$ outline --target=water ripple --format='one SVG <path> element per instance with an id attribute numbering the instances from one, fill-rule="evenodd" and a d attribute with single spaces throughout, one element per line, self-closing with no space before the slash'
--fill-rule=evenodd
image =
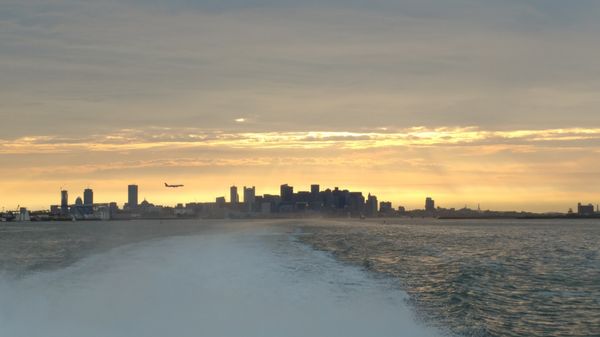
<path id="1" fill-rule="evenodd" d="M 394 276 L 408 293 L 415 308 L 427 323 L 446 329 L 452 334 L 462 336 L 600 336 L 600 223 L 572 221 L 541 221 L 521 223 L 517 221 L 490 221 L 476 222 L 407 220 L 397 224 L 359 223 L 306 225 L 303 229 L 312 235 L 304 235 L 301 239 L 321 250 L 329 251 L 342 260 L 363 265 L 370 270 Z"/>

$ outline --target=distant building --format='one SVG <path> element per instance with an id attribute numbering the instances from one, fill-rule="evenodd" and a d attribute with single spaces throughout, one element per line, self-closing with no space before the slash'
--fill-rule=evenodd
<path id="1" fill-rule="evenodd" d="M 322 202 L 322 206 L 327 209 L 330 209 L 334 207 L 334 199 L 332 190 L 328 188 L 320 193 L 320 197 Z"/>
<path id="2" fill-rule="evenodd" d="M 128 207 L 131 209 L 136 209 L 138 206 L 138 185 L 135 185 L 131 184 L 133 185 L 128 185 Z"/>
<path id="3" fill-rule="evenodd" d="M 68 195 L 68 191 L 64 190 L 61 190 L 61 214 L 64 215 L 68 214 L 69 210 Z"/>
<path id="4" fill-rule="evenodd" d="M 312 184 L 311 186 L 311 190 L 310 194 L 311 194 L 309 205 L 312 210 L 317 211 L 321 209 L 323 205 L 323 200 L 322 195 L 320 191 L 320 185 L 316 184 Z"/>
<path id="5" fill-rule="evenodd" d="M 100 220 L 106 221 L 111 219 L 111 214 L 110 207 L 105 205 L 99 206 L 97 214 Z"/>
<path id="6" fill-rule="evenodd" d="M 280 186 L 280 191 L 281 199 L 282 203 L 289 204 L 293 203 L 294 196 L 293 187 L 288 185 L 289 184 L 285 184 Z"/>
<path id="7" fill-rule="evenodd" d="M 312 193 L 307 191 L 298 191 L 300 192 L 295 193 L 293 198 L 296 203 L 299 202 L 309 203 L 312 199 Z"/>
<path id="8" fill-rule="evenodd" d="M 580 203 L 578 205 L 578 215 L 586 216 L 593 215 L 595 212 L 594 207 L 592 204 L 584 205 Z"/>
<path id="9" fill-rule="evenodd" d="M 256 190 L 254 186 L 252 187 L 245 187 L 244 185 L 244 203 L 247 211 L 252 211 L 256 200 Z"/>
<path id="10" fill-rule="evenodd" d="M 136 210 L 137 208 L 141 215 L 142 214 L 146 216 L 151 215 L 155 216 L 159 214 L 160 210 L 157 206 L 149 202 L 145 199 L 141 202 L 141 203 L 136 206 Z M 177 206 L 182 206 L 181 204 Z"/>
<path id="11" fill-rule="evenodd" d="M 15 221 L 23 222 L 24 221 L 31 221 L 30 214 L 26 207 L 21 207 L 19 211 L 19 214 L 16 216 Z"/>
<path id="12" fill-rule="evenodd" d="M 50 214 L 56 216 L 61 214 L 61 209 L 59 205 L 51 205 L 50 208 Z"/>
<path id="13" fill-rule="evenodd" d="M 93 190 L 89 188 L 86 188 L 84 191 L 84 196 L 83 201 L 84 205 L 88 206 L 89 205 L 93 205 Z"/>
<path id="14" fill-rule="evenodd" d="M 261 212 L 265 214 L 265 204 L 269 204 L 270 209 L 269 213 L 276 212 L 281 200 L 280 196 L 276 195 L 272 195 L 266 194 L 262 196 L 261 208 Z"/>
<path id="15" fill-rule="evenodd" d="M 270 202 L 262 202 L 261 205 L 261 213 L 264 214 L 270 214 L 272 210 L 272 203 Z"/>
<path id="16" fill-rule="evenodd" d="M 93 190 L 87 187 L 84 191 L 83 203 L 84 211 L 85 214 L 92 214 L 93 212 L 93 202 L 94 204 L 93 195 Z"/>
<path id="17" fill-rule="evenodd" d="M 232 205 L 237 205 L 239 202 L 239 197 L 238 190 L 237 186 L 231 186 L 230 189 L 230 201 Z"/>
<path id="18" fill-rule="evenodd" d="M 425 206 L 425 210 L 429 212 L 431 212 L 435 211 L 435 202 L 431 197 L 427 197 L 426 199 Z"/>
<path id="19" fill-rule="evenodd" d="M 365 209 L 365 199 L 362 192 L 349 192 L 344 190 L 338 201 L 339 203 L 339 207 L 344 209 L 352 214 L 358 215 L 363 213 Z"/>
<path id="20" fill-rule="evenodd" d="M 116 202 L 110 202 L 109 205 L 109 214 L 110 218 L 114 217 L 118 212 L 119 210 L 118 206 Z"/>
<path id="21" fill-rule="evenodd" d="M 377 215 L 378 209 L 378 201 L 376 196 L 369 194 L 367 198 L 366 207 L 366 212 L 368 216 L 373 216 Z"/>
<path id="22" fill-rule="evenodd" d="M 70 214 L 77 219 L 83 219 L 85 214 L 84 210 L 83 201 L 81 197 L 77 197 L 74 205 L 70 207 Z"/>
<path id="23" fill-rule="evenodd" d="M 226 203 L 226 201 L 225 197 L 217 197 L 215 201 L 218 208 L 224 208 Z M 183 209 L 183 204 L 182 207 Z"/>
<path id="24" fill-rule="evenodd" d="M 393 213 L 394 210 L 391 202 L 386 202 L 382 201 L 381 203 L 380 201 L 379 212 L 382 213 Z"/>

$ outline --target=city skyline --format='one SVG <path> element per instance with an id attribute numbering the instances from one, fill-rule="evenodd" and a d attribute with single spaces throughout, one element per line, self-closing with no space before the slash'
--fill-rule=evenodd
<path id="1" fill-rule="evenodd" d="M 164 203 L 154 201 L 163 199 L 159 198 L 155 199 L 144 195 L 140 196 L 138 184 L 128 184 L 124 197 L 125 201 L 121 202 L 117 199 L 99 201 L 95 196 L 95 190 L 88 185 L 80 194 L 75 192 L 69 196 L 69 189 L 60 187 L 60 203 L 51 202 L 45 207 L 32 208 L 21 202 L 17 208 L 8 208 L 0 206 L 1 211 L 16 211 L 18 207 L 24 207 L 34 211 L 52 211 L 52 207 L 57 207 L 63 215 L 69 213 L 69 208 L 73 206 L 83 206 L 90 207 L 94 205 L 107 205 L 112 204 L 125 210 L 130 209 L 135 209 L 143 202 L 151 202 L 162 207 L 173 207 L 177 205 L 196 204 L 216 204 L 225 203 L 232 206 L 253 204 L 257 198 L 276 196 L 284 203 L 292 203 L 299 194 L 318 194 L 325 191 L 343 191 L 353 193 L 359 193 L 363 199 L 363 205 L 367 208 L 373 208 L 378 211 L 381 203 L 391 210 L 422 210 L 433 213 L 436 209 L 455 210 L 465 209 L 481 211 L 508 212 L 567 213 L 564 210 L 554 210 L 538 211 L 526 209 L 504 209 L 482 208 L 480 203 L 476 203 L 476 206 L 465 203 L 459 206 L 445 204 L 441 206 L 436 202 L 436 198 L 429 195 L 421 199 L 421 206 L 407 207 L 405 203 L 391 201 L 385 198 L 378 199 L 376 194 L 359 190 L 350 189 L 346 187 L 334 186 L 327 187 L 320 184 L 310 184 L 307 189 L 298 188 L 295 192 L 293 184 L 280 184 L 278 192 L 265 192 L 257 190 L 256 186 L 242 186 L 241 193 L 238 185 L 230 185 L 227 189 L 227 194 L 216 194 L 206 200 L 173 201 Z M 582 213 L 598 213 L 599 204 L 594 202 L 583 202 L 579 201 L 574 208 L 572 204 L 567 208 L 569 212 Z M 371 204 L 371 196 L 373 196 L 375 204 Z"/>
<path id="2" fill-rule="evenodd" d="M 0 89 L 0 116 L 4 127 L 0 139 L 0 207 L 13 208 L 22 202 L 33 208 L 45 206 L 61 185 L 77 191 L 89 184 L 103 187 L 101 199 L 122 201 L 121 188 L 133 179 L 160 203 L 210 199 L 227 184 L 263 186 L 267 193 L 276 193 L 280 180 L 299 186 L 313 181 L 370 192 L 416 208 L 424 195 L 433 195 L 453 207 L 481 204 L 499 210 L 525 209 L 535 211 L 565 210 L 580 200 L 600 200 L 600 181 L 595 177 L 600 166 L 599 69 L 600 2 L 591 0 L 573 1 L 436 0 L 312 1 L 229 0 L 217 1 L 7 0 L 0 3 Z M 184 191 L 161 191 L 164 180 L 186 184 Z"/>

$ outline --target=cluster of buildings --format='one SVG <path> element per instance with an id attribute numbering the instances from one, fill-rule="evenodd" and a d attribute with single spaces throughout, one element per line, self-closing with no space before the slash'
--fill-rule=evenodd
<path id="1" fill-rule="evenodd" d="M 309 190 L 295 192 L 293 186 L 286 184 L 280 186 L 280 195 L 265 194 L 257 195 L 255 186 L 249 187 L 244 186 L 242 191 L 243 200 L 240 199 L 240 194 L 237 186 L 230 186 L 229 203 L 225 197 L 216 198 L 215 203 L 216 209 L 223 209 L 233 213 L 287 214 L 296 213 L 321 213 L 342 216 L 377 216 L 381 207 L 385 209 L 391 208 L 391 203 L 387 202 L 378 203 L 377 197 L 370 194 L 365 197 L 362 192 L 354 192 L 347 190 L 342 190 L 338 188 L 321 190 L 320 185 L 316 184 L 311 185 Z M 192 207 L 201 206 L 192 203 Z"/>
<path id="2" fill-rule="evenodd" d="M 60 195 L 60 205 L 50 205 L 50 211 L 47 215 L 49 220 L 110 220 L 118 210 L 118 206 L 116 202 L 104 203 L 94 203 L 94 192 L 90 187 L 83 190 L 83 200 L 81 197 L 77 197 L 74 204 L 69 204 L 69 194 L 67 190 L 61 190 Z"/>
<path id="3" fill-rule="evenodd" d="M 391 216 L 404 212 L 404 208 L 393 209 L 391 202 L 379 202 L 376 196 L 337 188 L 321 190 L 320 185 L 314 184 L 306 191 L 295 191 L 293 186 L 286 184 L 280 186 L 280 195 L 270 194 L 257 195 L 255 186 L 249 187 L 244 186 L 240 191 L 237 186 L 230 186 L 228 200 L 225 196 L 216 198 L 214 202 L 179 204 L 174 207 L 154 205 L 146 200 L 139 202 L 139 185 L 129 185 L 127 189 L 127 201 L 121 209 L 116 202 L 98 203 L 94 201 L 94 191 L 90 188 L 86 188 L 83 192 L 83 198 L 78 196 L 72 204 L 69 198 L 69 192 L 61 189 L 60 196 L 60 204 L 51 205 L 49 212 L 36 212 L 30 216 L 32 220 L 98 220 L 152 218 L 260 218 L 293 217 L 317 215 L 336 217 L 374 217 L 382 215 Z M 29 220 L 29 212 L 22 208 L 21 213 L 26 212 Z"/>
<path id="4" fill-rule="evenodd" d="M 174 207 L 155 205 L 145 200 L 139 202 L 139 186 L 132 184 L 127 187 L 127 201 L 121 209 L 116 202 L 98 203 L 94 202 L 94 191 L 90 188 L 83 189 L 83 197 L 77 197 L 73 203 L 69 203 L 69 192 L 65 189 L 60 191 L 60 204 L 50 206 L 50 211 L 29 213 L 26 208 L 21 208 L 14 212 L 0 213 L 0 221 L 59 220 L 98 220 L 151 218 L 158 219 L 181 218 L 281 218 L 314 216 L 337 217 L 392 217 L 396 216 L 454 218 L 481 218 L 532 217 L 539 216 L 534 213 L 482 211 L 479 207 L 475 210 L 467 208 L 460 209 L 436 207 L 435 201 L 430 197 L 426 198 L 424 208 L 408 211 L 402 206 L 395 208 L 390 201 L 379 201 L 375 195 L 335 188 L 322 190 L 319 184 L 312 184 L 309 190 L 294 191 L 294 187 L 287 184 L 280 185 L 280 194 L 267 194 L 257 195 L 255 187 L 244 187 L 240 191 L 236 185 L 229 188 L 229 198 L 222 196 L 216 198 L 214 202 L 179 204 Z M 600 217 L 600 212 L 592 204 L 584 205 L 580 203 L 575 214 L 571 209 L 567 215 L 558 213 L 546 214 L 540 216 L 573 217 Z"/>
<path id="5" fill-rule="evenodd" d="M 316 215 L 354 217 L 371 217 L 378 216 L 382 210 L 388 212 L 395 213 L 390 202 L 384 202 L 378 203 L 377 197 L 370 194 L 365 197 L 362 192 L 354 192 L 337 188 L 321 190 L 320 185 L 316 184 L 311 185 L 309 190 L 295 192 L 293 186 L 285 184 L 280 186 L 280 191 L 279 195 L 271 194 L 257 195 L 255 186 L 249 187 L 244 186 L 240 191 L 237 186 L 230 186 L 228 199 L 224 196 L 216 198 L 214 203 L 193 203 L 176 206 L 175 212 L 186 216 L 244 218 L 253 217 L 288 217 Z"/>

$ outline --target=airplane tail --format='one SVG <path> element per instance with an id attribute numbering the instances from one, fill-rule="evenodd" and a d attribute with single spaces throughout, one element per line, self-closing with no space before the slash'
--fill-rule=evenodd
<path id="1" fill-rule="evenodd" d="M 168 184 L 166 183 L 164 183 L 165 187 L 168 187 Z"/>

